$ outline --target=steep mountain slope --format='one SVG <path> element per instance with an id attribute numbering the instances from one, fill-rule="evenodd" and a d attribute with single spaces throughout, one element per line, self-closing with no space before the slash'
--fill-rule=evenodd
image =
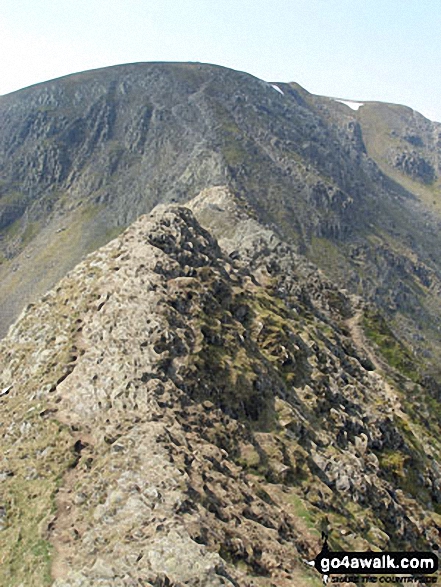
<path id="1" fill-rule="evenodd" d="M 438 357 L 440 324 L 438 320 L 439 308 L 439 265 L 436 241 L 441 227 L 440 219 L 441 205 L 440 161 L 441 153 L 441 124 L 427 120 L 423 116 L 407 107 L 390 104 L 367 102 L 355 111 L 333 100 L 309 95 L 310 103 L 315 105 L 333 128 L 340 129 L 346 124 L 355 130 L 365 146 L 367 154 L 383 173 L 384 182 L 392 181 L 403 190 L 393 195 L 396 205 L 389 208 L 387 213 L 390 225 L 386 228 L 374 220 L 365 242 L 350 247 L 346 251 L 358 267 L 360 292 L 376 303 L 385 313 L 392 328 L 407 341 L 415 357 L 428 355 L 426 346 L 418 341 L 426 336 L 432 339 L 431 351 Z M 435 374 L 439 380 L 439 371 Z"/>
<path id="2" fill-rule="evenodd" d="M 439 194 L 441 169 L 441 124 L 431 122 L 418 113 L 407 107 L 378 103 L 368 105 L 360 110 L 359 120 L 362 128 L 368 153 L 387 173 L 391 175 L 406 188 L 423 195 L 425 191 Z"/>
<path id="3" fill-rule="evenodd" d="M 269 229 L 250 217 L 247 208 L 225 187 L 202 192 L 190 205 L 196 216 L 219 232 L 219 242 L 199 224 L 188 207 L 162 206 L 136 221 L 124 234 L 89 256 L 38 302 L 28 307 L 0 345 L 1 430 L 4 439 L 1 472 L 0 582 L 12 586 L 53 584 L 59 587 L 144 585 L 158 587 L 233 585 L 237 587 L 321 585 L 321 578 L 304 563 L 320 551 L 320 530 L 328 529 L 332 546 L 353 550 L 375 548 L 430 548 L 441 543 L 440 423 L 431 413 L 430 398 L 423 389 L 390 368 L 381 374 L 367 354 L 357 323 L 361 302 L 338 289 L 317 269 Z"/>
<path id="4" fill-rule="evenodd" d="M 313 96 L 295 84 L 278 84 L 279 90 L 249 75 L 206 64 L 130 64 L 74 75 L 35 86 L 0 98 L 0 246 L 3 257 L 0 272 L 1 327 L 3 334 L 24 305 L 52 286 L 88 252 L 108 241 L 142 213 L 147 212 L 158 202 L 188 201 L 206 187 L 228 185 L 254 218 L 265 224 L 354 293 L 358 293 L 382 309 L 392 329 L 424 363 L 420 369 L 438 378 L 435 367 L 439 358 L 440 293 L 439 140 L 439 126 L 405 109 L 388 105 L 367 104 L 355 112 L 340 102 Z"/>

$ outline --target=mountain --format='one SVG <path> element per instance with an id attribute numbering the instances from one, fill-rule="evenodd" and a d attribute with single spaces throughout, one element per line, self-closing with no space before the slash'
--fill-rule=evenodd
<path id="1" fill-rule="evenodd" d="M 0 98 L 0 223 L 1 235 L 0 298 L 2 334 L 24 306 L 52 286 L 85 255 L 118 234 L 134 220 L 160 203 L 188 201 L 203 189 L 227 184 L 256 217 L 351 291 L 362 295 L 386 312 L 393 331 L 406 340 L 412 353 L 439 360 L 440 222 L 440 124 L 430 122 L 406 107 L 366 102 L 357 112 L 335 100 L 311 95 L 296 84 L 268 84 L 249 75 L 211 65 L 151 63 L 119 66 L 78 74 L 34 86 Z"/>
<path id="2" fill-rule="evenodd" d="M 12 586 L 53 584 L 59 587 L 142 584 L 161 587 L 228 585 L 247 586 L 321 585 L 321 577 L 305 563 L 321 550 L 321 532 L 327 530 L 332 548 L 351 550 L 427 550 L 441 546 L 440 379 L 440 162 L 441 126 L 402 106 L 372 102 L 355 104 L 313 95 L 295 83 L 270 84 L 243 73 L 212 65 L 152 63 L 125 65 L 68 76 L 0 97 L 0 330 L 0 424 L 5 445 L 1 467 L 0 522 L 1 582 Z"/>
<path id="3" fill-rule="evenodd" d="M 333 549 L 426 549 L 441 543 L 440 421 L 419 409 L 415 385 L 406 385 L 389 370 L 386 379 L 368 355 L 359 322 L 359 300 L 340 291 L 317 269 L 271 232 L 249 219 L 226 188 L 208 190 L 190 204 L 196 216 L 218 215 L 216 224 L 236 222 L 236 231 L 218 243 L 185 206 L 160 206 L 103 248 L 90 255 L 19 319 L 0 346 L 3 429 L 1 567 L 2 584 L 68 587 L 108 585 L 194 586 L 258 586 L 321 585 L 321 577 L 304 562 L 313 559 L 321 549 L 320 530 L 327 528 Z"/>

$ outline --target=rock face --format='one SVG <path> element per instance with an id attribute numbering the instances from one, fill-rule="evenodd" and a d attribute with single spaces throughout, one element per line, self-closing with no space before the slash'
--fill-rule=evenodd
<path id="1" fill-rule="evenodd" d="M 0 583 L 12 587 L 54 585 L 58 587 L 129 586 L 175 587 L 192 586 L 278 587 L 320 585 L 322 580 L 306 563 L 320 551 L 322 530 L 330 531 L 330 546 L 351 551 L 372 549 L 427 550 L 440 545 L 441 517 L 440 419 L 441 190 L 440 126 L 405 107 L 367 102 L 355 112 L 339 101 L 312 95 L 294 83 L 274 86 L 243 73 L 209 65 L 152 63 L 121 66 L 69 76 L 0 97 L 0 336 L 0 426 L 3 440 L 0 470 Z"/>
<path id="2" fill-rule="evenodd" d="M 44 83 L 0 98 L 0 332 L 2 336 L 24 306 L 43 294 L 90 252 L 117 235 L 141 214 L 149 212 L 157 203 L 187 202 L 204 189 L 227 185 L 256 221 L 271 229 L 353 293 L 361 295 L 385 312 L 392 329 L 417 355 L 429 360 L 432 377 L 439 359 L 441 269 L 439 264 L 440 236 L 440 124 L 430 122 L 408 108 L 368 102 L 356 112 L 334 100 L 311 95 L 296 84 L 278 84 L 283 94 L 267 83 L 246 74 L 208 65 L 151 63 L 126 65 L 83 73 Z"/>
<path id="3" fill-rule="evenodd" d="M 440 542 L 441 513 L 440 424 L 432 415 L 433 401 L 422 386 L 380 360 L 362 332 L 361 321 L 369 315 L 359 299 L 338 288 L 269 228 L 250 218 L 248 207 L 224 187 L 202 192 L 189 206 L 159 206 L 148 216 L 142 216 L 119 237 L 86 258 L 39 301 L 27 307 L 0 346 L 1 425 L 3 442 L 0 544 L 2 557 L 1 584 L 66 587 L 121 586 L 258 586 L 321 585 L 321 578 L 305 564 L 321 550 L 320 531 L 328 526 L 332 547 L 351 550 L 431 548 Z"/>

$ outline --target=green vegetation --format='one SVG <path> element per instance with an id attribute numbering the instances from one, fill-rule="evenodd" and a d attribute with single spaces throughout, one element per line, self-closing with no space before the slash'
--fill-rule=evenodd
<path id="1" fill-rule="evenodd" d="M 413 381 L 418 381 L 419 377 L 419 363 L 411 354 L 401 341 L 396 337 L 388 325 L 384 317 L 378 311 L 368 311 L 363 318 L 363 325 L 365 332 L 368 337 L 378 348 L 381 354 L 385 359 L 389 365 Z"/>
<path id="2" fill-rule="evenodd" d="M 7 462 L 10 473 L 2 483 L 1 502 L 6 510 L 6 526 L 0 534 L 0 550 L 2 554 L 2 563 L 0 567 L 0 584 L 12 587 L 24 585 L 39 587 L 52 584 L 50 571 L 52 548 L 48 540 L 47 528 L 55 509 L 55 497 L 62 476 L 72 461 L 72 440 L 67 431 L 54 422 L 49 422 L 38 416 L 24 421 L 31 427 L 27 437 L 15 440 L 13 449 L 9 449 Z M 32 408 L 41 410 L 43 406 L 34 404 Z M 26 403 L 25 407 L 30 409 L 30 404 Z"/>
<path id="3" fill-rule="evenodd" d="M 11 190 L 6 193 L 1 195 L 0 200 L 0 204 L 5 207 L 7 206 L 19 209 L 25 206 L 29 199 L 29 196 L 19 191 L 15 191 Z"/>
<path id="4" fill-rule="evenodd" d="M 22 234 L 21 237 L 21 242 L 22 240 L 21 246 L 24 247 L 37 235 L 41 227 L 40 222 L 28 222 L 25 229 Z"/>
<path id="5" fill-rule="evenodd" d="M 378 453 L 379 461 L 381 467 L 387 471 L 395 482 L 403 480 L 405 477 L 405 466 L 410 457 L 397 450 L 384 449 L 384 450 Z"/>
<path id="6" fill-rule="evenodd" d="M 312 261 L 326 267 L 330 274 L 337 273 L 337 274 L 341 271 L 342 265 L 341 252 L 337 244 L 330 240 L 325 238 L 321 238 L 314 236 L 311 239 L 311 248 L 310 257 Z"/>
<path id="7" fill-rule="evenodd" d="M 365 105 L 359 112 L 357 116 L 362 127 L 363 137 L 368 153 L 384 173 L 410 192 L 415 195 L 427 206 L 437 213 L 441 214 L 441 200 L 438 196 L 441 186 L 440 180 L 427 184 L 413 179 L 402 171 L 396 168 L 391 163 L 389 155 L 393 152 L 401 153 L 411 151 L 415 151 L 424 157 L 428 148 L 422 143 L 418 145 L 411 145 L 403 136 L 408 129 L 409 121 L 409 109 L 402 106 L 390 104 L 373 103 Z"/>
<path id="8" fill-rule="evenodd" d="M 318 528 L 319 524 L 318 523 L 317 518 L 322 516 L 321 512 L 317 510 L 313 514 L 313 507 L 302 499 L 295 493 L 291 492 L 289 496 L 289 501 L 293 507 L 293 511 L 295 515 L 300 517 L 305 523 L 309 530 L 319 538 L 321 534 Z"/>
<path id="9" fill-rule="evenodd" d="M 76 306 L 78 294 L 76 282 L 66 282 L 65 287 L 65 297 L 54 304 L 47 296 L 46 305 L 26 314 L 17 326 L 12 358 L 10 347 L 0 344 L 0 363 L 6 366 L 14 383 L 12 393 L 2 398 L 2 437 L 3 459 L 0 465 L 0 472 L 4 475 L 0 487 L 0 503 L 6 510 L 5 526 L 0 533 L 0 551 L 2 555 L 0 567 L 0 584 L 10 587 L 32 586 L 43 587 L 51 584 L 51 561 L 53 549 L 50 543 L 50 526 L 56 510 L 56 496 L 65 474 L 76 461 L 73 439 L 69 428 L 53 417 L 57 410 L 49 392 L 66 373 L 66 369 L 76 355 L 75 344 L 78 312 L 85 311 L 80 305 Z M 61 333 L 59 343 L 54 343 Z M 46 354 L 40 354 L 44 348 Z"/>
<path id="10" fill-rule="evenodd" d="M 274 417 L 270 404 L 271 397 L 268 393 L 262 397 L 255 386 L 261 368 L 258 359 L 243 346 L 237 336 L 237 327 L 230 313 L 222 309 L 220 305 L 215 308 L 211 308 L 211 314 L 203 313 L 198 316 L 199 327 L 202 337 L 201 347 L 194 359 L 194 365 L 198 373 L 204 373 L 209 382 L 210 394 L 209 399 L 226 411 L 251 421 L 258 427 L 266 427 L 271 426 L 270 422 Z"/>

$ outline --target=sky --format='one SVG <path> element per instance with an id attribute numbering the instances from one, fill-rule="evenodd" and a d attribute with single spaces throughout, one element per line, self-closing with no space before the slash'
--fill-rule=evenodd
<path id="1" fill-rule="evenodd" d="M 408 105 L 433 120 L 441 121 L 441 0 L 219 0 L 14 0 L 0 0 L 0 95 L 37 83 L 72 73 L 116 64 L 146 61 L 192 61 L 216 64 L 247 72 L 267 81 L 296 82 L 312 93 L 355 100 L 377 100 Z"/>

